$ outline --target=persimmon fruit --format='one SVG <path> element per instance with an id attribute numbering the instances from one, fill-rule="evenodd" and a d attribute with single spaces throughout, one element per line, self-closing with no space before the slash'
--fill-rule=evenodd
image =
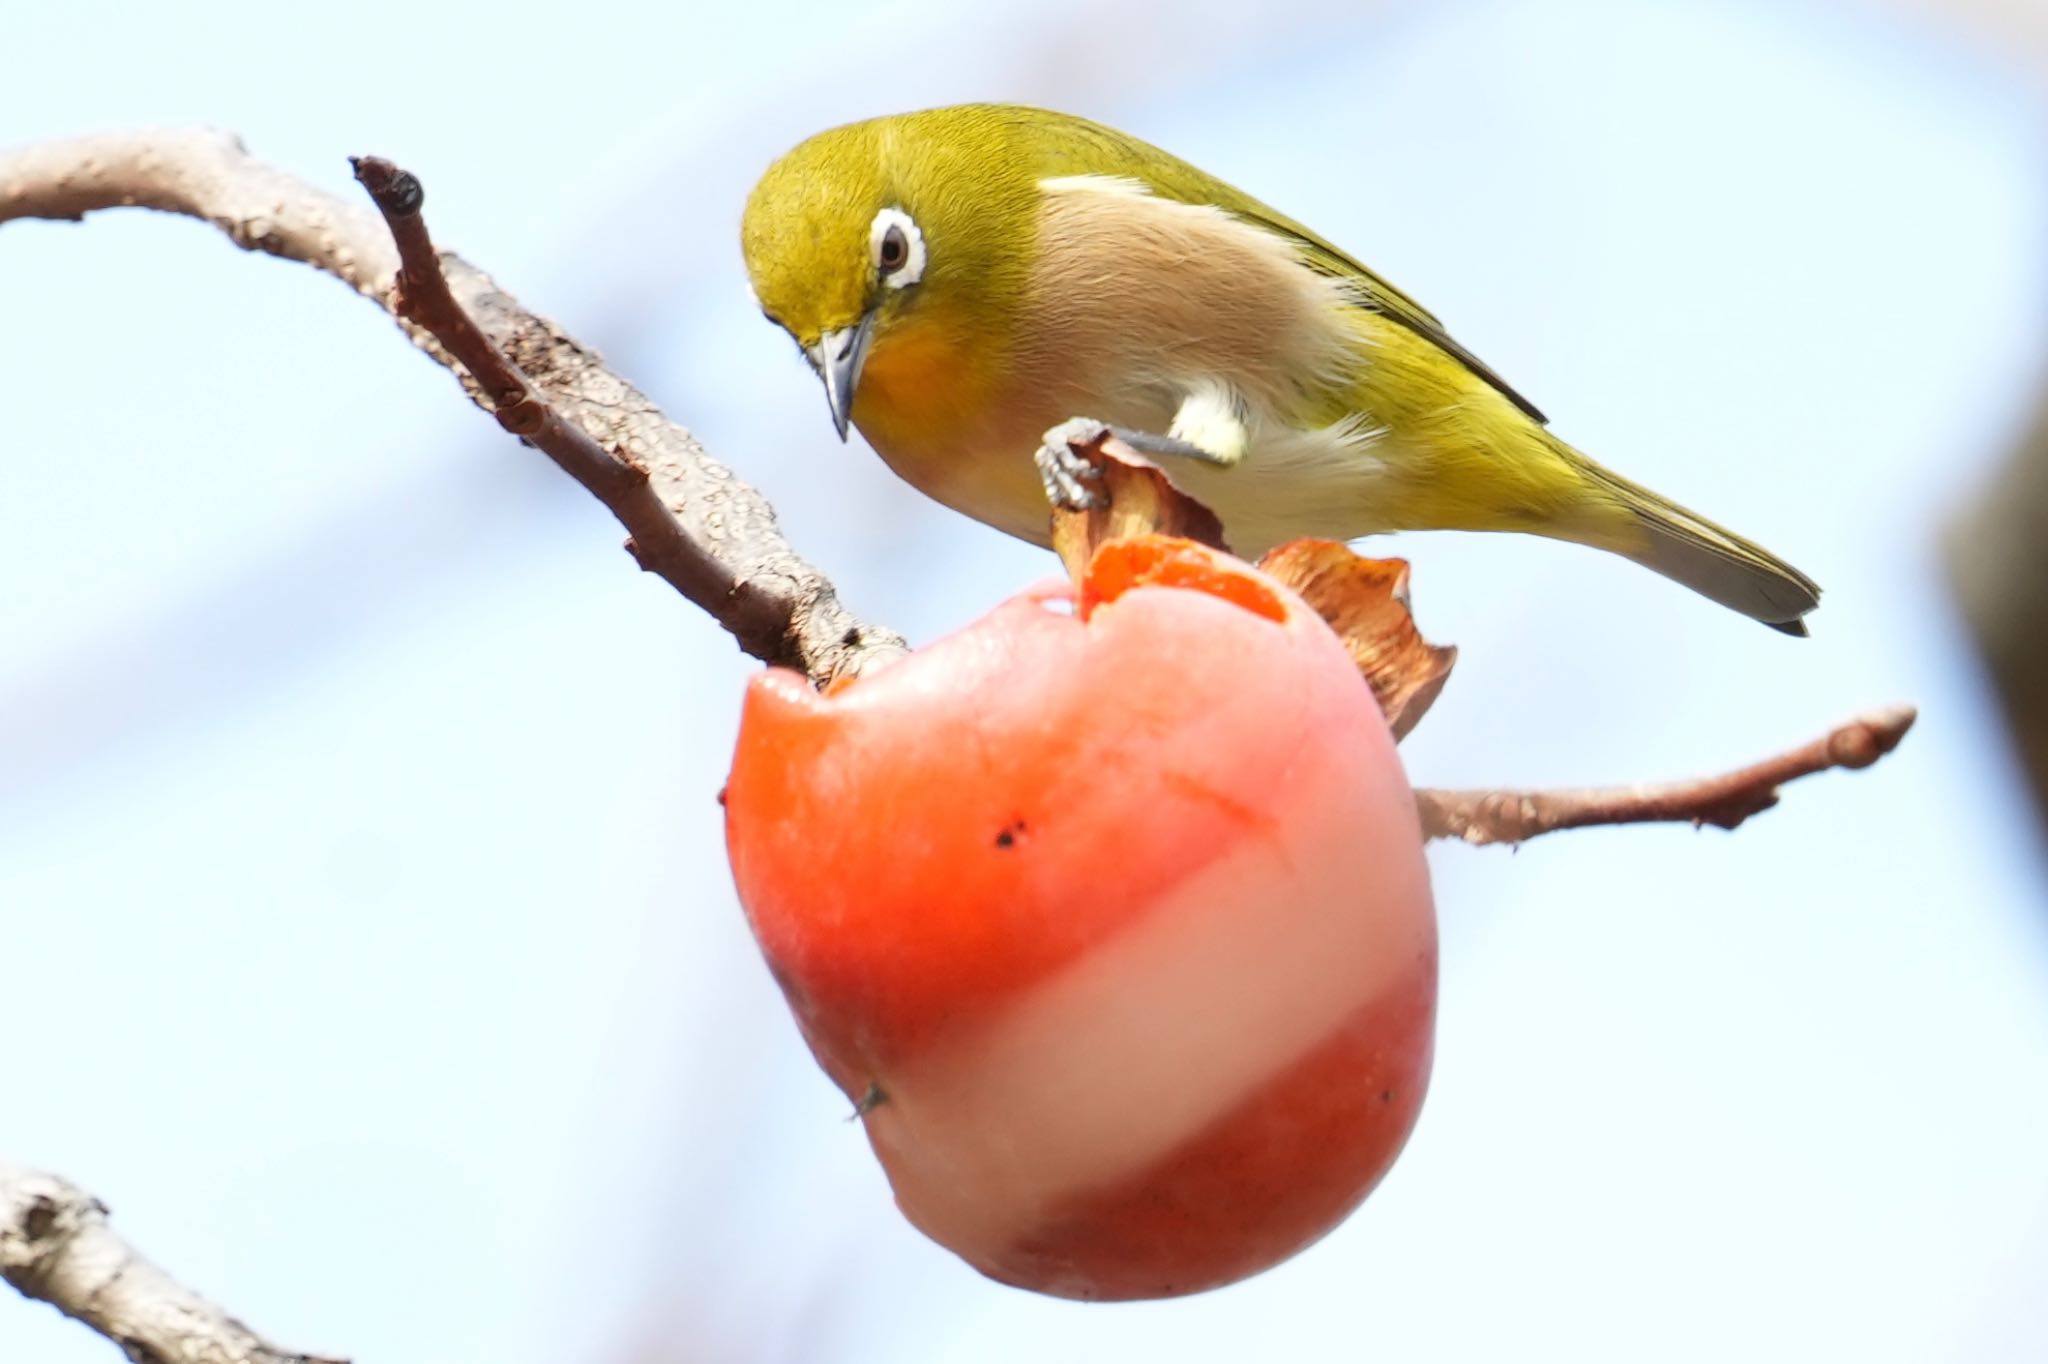
<path id="1" fill-rule="evenodd" d="M 1245 563 L 1186 541 L 1144 536 L 1103 545 L 1080 585 L 1036 588 L 906 659 L 823 695 L 791 671 L 767 670 L 750 684 L 725 802 L 731 868 L 755 937 L 818 1062 L 858 1110 L 904 1215 L 992 1279 L 1079 1299 L 1155 1299 L 1241 1280 L 1294 1254 L 1340 1223 L 1385 1175 L 1413 1128 L 1430 1073 L 1436 988 L 1436 923 L 1413 798 L 1385 721 L 1342 643 L 1296 596 Z"/>

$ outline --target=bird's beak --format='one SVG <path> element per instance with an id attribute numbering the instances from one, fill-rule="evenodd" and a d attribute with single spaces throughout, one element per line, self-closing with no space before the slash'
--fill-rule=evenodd
<path id="1" fill-rule="evenodd" d="M 871 345 L 876 313 L 870 309 L 855 326 L 823 333 L 815 347 L 810 349 L 810 358 L 824 385 L 835 429 L 842 442 L 847 439 L 855 391 Z"/>

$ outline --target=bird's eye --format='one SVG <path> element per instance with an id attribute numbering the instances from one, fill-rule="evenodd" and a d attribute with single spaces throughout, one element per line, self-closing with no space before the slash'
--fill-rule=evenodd
<path id="1" fill-rule="evenodd" d="M 886 228 L 880 244 L 878 264 L 885 273 L 892 273 L 901 267 L 908 258 L 909 250 L 907 238 L 899 226 L 892 224 Z"/>
<path id="2" fill-rule="evenodd" d="M 870 240 L 872 260 L 882 282 L 894 289 L 901 289 L 918 282 L 922 275 L 926 258 L 925 242 L 915 221 L 899 207 L 884 207 L 871 223 Z"/>

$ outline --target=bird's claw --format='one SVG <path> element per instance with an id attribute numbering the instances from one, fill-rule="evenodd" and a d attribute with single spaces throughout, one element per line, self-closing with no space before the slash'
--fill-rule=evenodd
<path id="1" fill-rule="evenodd" d="M 1111 432 L 1103 422 L 1087 418 L 1073 418 L 1047 431 L 1034 457 L 1047 499 L 1056 509 L 1086 511 L 1099 505 L 1099 496 L 1088 484 L 1101 482 L 1101 472 L 1077 451 L 1077 447 L 1087 447 Z"/>

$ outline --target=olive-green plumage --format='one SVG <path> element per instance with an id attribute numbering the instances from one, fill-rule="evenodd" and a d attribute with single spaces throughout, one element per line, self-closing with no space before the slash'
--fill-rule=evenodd
<path id="1" fill-rule="evenodd" d="M 836 419 L 856 425 L 894 470 L 938 500 L 1010 533 L 1044 544 L 1049 516 L 1034 452 L 1044 431 L 1074 416 L 1168 437 L 1195 458 L 1169 461 L 1173 479 L 1218 512 L 1233 547 L 1250 555 L 1299 535 L 1350 539 L 1391 530 L 1516 530 L 1584 543 L 1629 557 L 1729 607 L 1794 634 L 1819 599 L 1816 585 L 1765 550 L 1598 466 L 1547 431 L 1542 413 L 1448 335 L 1431 313 L 1325 239 L 1185 162 L 1117 131 L 1071 116 L 1015 106 L 975 105 L 894 116 L 836 128 L 804 142 L 771 167 L 751 194 L 741 230 L 747 267 L 762 310 L 797 339 L 825 381 Z"/>

